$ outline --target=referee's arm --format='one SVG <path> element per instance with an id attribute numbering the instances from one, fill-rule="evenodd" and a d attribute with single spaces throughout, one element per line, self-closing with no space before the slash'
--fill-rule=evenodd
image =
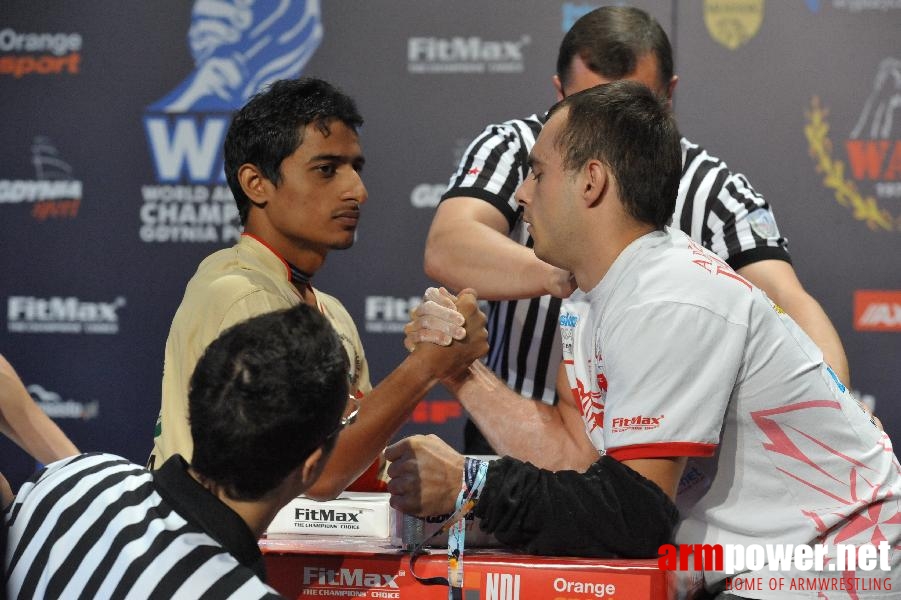
<path id="1" fill-rule="evenodd" d="M 573 290 L 568 273 L 537 258 L 531 249 L 508 237 L 509 227 L 506 217 L 493 205 L 479 198 L 462 196 L 444 199 L 439 205 L 428 234 L 424 260 L 425 272 L 429 277 L 454 290 L 470 287 L 478 291 L 481 300 L 510 300 L 535 297 L 549 294 L 559 297 L 567 297 Z"/>

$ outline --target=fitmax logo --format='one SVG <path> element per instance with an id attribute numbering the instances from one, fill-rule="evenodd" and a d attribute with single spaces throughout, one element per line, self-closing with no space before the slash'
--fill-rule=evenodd
<path id="1" fill-rule="evenodd" d="M 366 572 L 361 569 L 328 569 L 317 567 L 305 567 L 303 577 L 304 586 L 315 584 L 322 586 L 331 586 L 399 589 L 396 578 L 400 575 Z"/>
<path id="2" fill-rule="evenodd" d="M 649 417 L 639 416 L 623 418 L 619 417 L 613 419 L 611 424 L 614 431 L 621 431 L 629 429 L 642 430 L 654 429 L 660 426 L 664 415 L 657 417 Z"/>
<path id="3" fill-rule="evenodd" d="M 10 296 L 8 300 L 8 331 L 13 332 L 54 333 L 118 333 L 118 310 L 126 305 L 126 299 L 120 296 L 111 302 L 86 302 L 74 297 L 61 297 L 39 298 L 31 296 Z"/>
<path id="4" fill-rule="evenodd" d="M 447 38 L 429 37 L 412 37 L 408 39 L 407 53 L 408 57 L 408 71 L 412 73 L 466 73 L 499 72 L 518 73 L 523 71 L 523 47 L 531 43 L 531 38 L 524 34 L 519 40 L 489 41 L 476 36 Z"/>
<path id="5" fill-rule="evenodd" d="M 367 296 L 365 303 L 365 315 L 366 321 L 365 328 L 367 332 L 376 333 L 401 333 L 409 319 L 410 311 L 418 306 L 421 302 L 421 298 L 416 296 L 407 298 L 402 298 L 387 296 Z"/>
<path id="6" fill-rule="evenodd" d="M 527 35 L 518 41 L 486 41 L 478 37 L 442 39 L 434 37 L 416 37 L 408 39 L 408 60 L 412 62 L 419 61 L 440 62 L 465 61 L 522 61 L 522 47 L 531 40 Z"/>
<path id="7" fill-rule="evenodd" d="M 338 511 L 331 509 L 320 509 L 298 508 L 295 511 L 295 519 L 316 522 L 327 522 L 346 523 L 350 522 L 359 523 L 359 518 L 363 511 L 350 512 Z"/>

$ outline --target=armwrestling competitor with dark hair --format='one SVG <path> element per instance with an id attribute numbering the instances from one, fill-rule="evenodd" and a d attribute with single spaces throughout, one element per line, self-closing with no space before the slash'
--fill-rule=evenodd
<path id="1" fill-rule="evenodd" d="M 491 350 L 486 363 L 513 391 L 549 404 L 556 402 L 556 372 L 562 353 L 557 324 L 562 300 L 575 290 L 571 274 L 536 257 L 515 191 L 529 173 L 527 158 L 547 118 L 541 113 L 490 125 L 473 140 L 451 178 L 429 230 L 424 259 L 425 272 L 436 281 L 456 289 L 476 288 L 481 298 L 489 300 L 489 339 Z M 678 196 L 668 222 L 707 248 L 780 305 L 822 349 L 827 362 L 845 385 L 849 383 L 848 364 L 840 338 L 820 304 L 804 289 L 792 265 L 785 237 L 781 234 L 769 201 L 757 191 L 743 174 L 732 171 L 726 163 L 686 137 L 680 139 L 683 166 Z M 602 6 L 580 17 L 561 40 L 552 82 L 558 100 L 596 85 L 624 79 L 643 83 L 672 103 L 679 78 L 675 75 L 672 44 L 660 24 L 643 9 L 618 5 Z M 470 420 L 464 431 L 464 451 L 477 454 L 495 453 Z"/>
<path id="2" fill-rule="evenodd" d="M 560 310 L 563 362 L 558 380 L 563 400 L 554 406 L 528 401 L 505 386 L 479 362 L 466 375 L 445 380 L 499 453 L 509 455 L 486 466 L 458 454 L 434 436 L 408 438 L 388 448 L 391 504 L 407 513 L 433 515 L 451 512 L 461 486 L 478 497 L 474 510 L 484 529 L 508 545 L 538 554 L 656 557 L 661 544 L 788 545 L 826 544 L 827 560 L 835 560 L 836 544 L 901 544 L 901 470 L 890 441 L 823 360 L 823 352 L 776 304 L 719 258 L 680 232 L 666 227 L 676 197 L 681 169 L 679 134 L 666 104 L 641 83 L 619 81 L 571 95 L 554 107 L 529 156 L 531 172 L 517 192 L 538 258 L 574 274 L 578 289 Z M 890 583 L 880 590 L 829 591 L 828 598 L 884 598 L 886 589 L 901 590 L 901 552 L 892 551 L 889 570 L 876 574 Z M 851 569 L 842 573 L 782 571 L 783 577 L 852 578 L 874 573 Z M 751 598 L 814 598 L 816 593 L 785 590 L 740 593 Z M 722 594 L 727 572 L 704 571 L 708 592 Z M 420 351 L 423 321 L 408 324 L 406 345 Z M 471 474 L 485 472 L 484 487 Z M 755 577 L 764 573 L 748 571 L 737 575 Z M 443 298 L 431 294 L 434 308 Z"/>
<path id="3" fill-rule="evenodd" d="M 333 325 L 348 355 L 351 392 L 362 403 L 356 426 L 338 436 L 335 452 L 320 477 L 305 493 L 316 499 L 332 499 L 356 480 L 360 490 L 378 490 L 381 451 L 442 374 L 465 368 L 487 348 L 484 320 L 472 295 L 461 295 L 460 315 L 453 327 L 456 337 L 462 341 L 445 354 L 429 351 L 409 356 L 374 389 L 370 383 L 368 365 L 355 324 L 340 300 L 313 287 L 312 277 L 322 267 L 330 251 L 351 248 L 367 194 L 361 175 L 364 159 L 357 132 L 363 121 L 352 99 L 325 81 L 309 78 L 277 81 L 253 98 L 235 114 L 227 134 L 224 151 L 226 176 L 245 230 L 237 244 L 208 256 L 199 266 L 174 317 L 166 345 L 161 407 L 149 463 L 153 469 L 177 452 L 190 461 L 193 443 L 187 420 L 188 379 L 202 351 L 224 329 L 247 318 L 302 303 L 314 307 Z"/>

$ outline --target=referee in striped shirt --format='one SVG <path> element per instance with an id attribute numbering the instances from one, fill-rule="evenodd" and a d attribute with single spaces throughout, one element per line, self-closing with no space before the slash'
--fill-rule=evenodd
<path id="1" fill-rule="evenodd" d="M 341 418 L 348 401 L 347 357 L 331 325 L 314 309 L 304 304 L 253 318 L 228 329 L 206 349 L 194 372 L 188 401 L 195 448 L 192 465 L 176 454 L 155 472 L 108 454 L 80 454 L 48 465 L 23 486 L 5 515 L 9 534 L 5 564 L 6 592 L 9 598 L 177 598 L 244 599 L 281 597 L 265 583 L 265 572 L 257 540 L 280 508 L 315 481 L 332 449 L 337 434 L 356 414 Z"/>
<path id="2" fill-rule="evenodd" d="M 425 269 L 428 276 L 454 289 L 475 288 L 480 298 L 490 300 L 488 327 L 490 349 L 486 365 L 516 393 L 553 405 L 559 394 L 556 385 L 562 358 L 558 321 L 561 303 L 575 289 L 569 274 L 536 258 L 514 193 L 529 173 L 527 158 L 545 122 L 544 114 L 488 126 L 469 146 L 442 199 L 429 231 L 425 253 Z M 670 226 L 680 229 L 725 260 L 737 272 L 763 290 L 794 319 L 821 348 L 828 363 L 844 383 L 848 384 L 848 363 L 839 336 L 821 306 L 803 288 L 792 267 L 785 237 L 781 236 L 769 204 L 741 174 L 731 172 L 725 163 L 694 143 L 682 137 L 682 173 L 677 202 Z M 646 12 L 632 7 L 601 7 L 581 17 L 564 37 L 559 50 L 554 85 L 559 99 L 597 85 L 621 79 L 639 81 L 670 100 L 676 86 L 671 45 L 661 26 Z M 472 454 L 505 453 L 503 448 L 493 449 L 470 420 L 464 432 L 464 452 Z"/>

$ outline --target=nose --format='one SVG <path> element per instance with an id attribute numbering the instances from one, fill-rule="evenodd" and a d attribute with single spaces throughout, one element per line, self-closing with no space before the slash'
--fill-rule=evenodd
<path id="1" fill-rule="evenodd" d="M 345 194 L 345 198 L 355 200 L 359 205 L 365 203 L 368 198 L 368 193 L 364 183 L 360 172 L 355 169 L 351 171 L 352 175 L 349 176 L 353 179 L 349 183 L 348 191 Z"/>
<path id="2" fill-rule="evenodd" d="M 519 205 L 525 207 L 530 203 L 531 193 L 531 181 L 532 177 L 527 176 L 520 185 L 519 185 L 514 194 L 514 198 Z"/>

